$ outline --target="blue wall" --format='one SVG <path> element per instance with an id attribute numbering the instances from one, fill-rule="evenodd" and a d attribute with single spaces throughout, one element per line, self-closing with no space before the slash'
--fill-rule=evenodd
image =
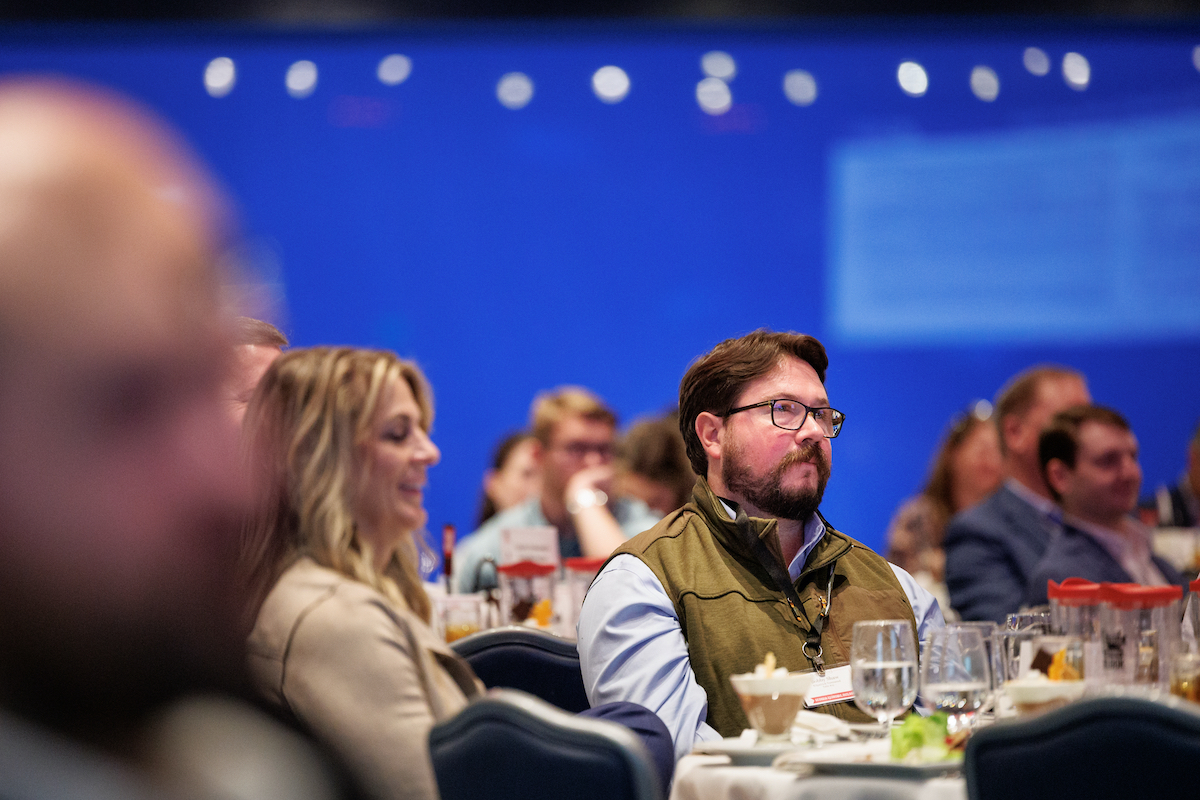
<path id="1" fill-rule="evenodd" d="M 0 29 L 0 71 L 56 71 L 108 84 L 148 102 L 185 131 L 238 199 L 249 236 L 247 255 L 295 344 L 348 343 L 392 348 L 421 362 L 436 389 L 442 464 L 431 473 L 430 522 L 470 529 L 488 451 L 502 432 L 522 425 L 534 392 L 562 383 L 585 383 L 607 398 L 626 420 L 669 406 L 688 362 L 721 339 L 764 326 L 813 332 L 830 348 L 830 401 L 848 414 L 823 510 L 834 524 L 876 546 L 896 505 L 921 484 L 932 448 L 950 417 L 1034 361 L 1060 361 L 1087 372 L 1096 399 L 1124 410 L 1142 441 L 1147 484 L 1175 479 L 1183 464 L 1185 442 L 1200 412 L 1200 75 L 1192 59 L 1200 28 L 1122 28 L 1041 23 L 841 23 L 784 28 L 457 24 L 338 34 L 201 27 L 19 28 Z M 737 64 L 727 113 L 706 114 L 695 100 L 703 53 L 727 51 Z M 625 69 L 632 85 L 623 102 L 602 104 L 591 91 L 592 72 L 609 63 Z M 234 59 L 238 77 L 230 94 L 211 98 L 201 80 L 207 64 L 218 55 Z M 497 102 L 497 81 L 515 70 L 534 81 L 533 100 L 515 111 Z M 288 65 L 305 58 L 318 65 L 318 82 L 309 97 L 292 98 L 283 87 Z M 819 88 L 814 104 L 797 106 L 783 94 L 783 75 L 794 68 L 809 71 Z M 381 84 L 375 66 L 391 52 L 411 58 L 412 74 L 397 86 Z M 896 67 L 906 59 L 922 64 L 929 90 L 918 98 L 900 91 Z M 1059 66 L 1067 51 L 1086 56 L 1091 78 L 1083 90 L 1068 86 Z M 979 64 L 993 69 L 1001 89 L 992 103 L 973 96 L 968 77 Z M 1023 52 L 1033 45 L 1049 55 L 1050 73 L 1039 77 L 1023 66 Z"/>

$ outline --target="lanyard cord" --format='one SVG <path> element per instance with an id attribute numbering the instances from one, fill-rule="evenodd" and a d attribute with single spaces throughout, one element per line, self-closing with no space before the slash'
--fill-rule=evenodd
<path id="1" fill-rule="evenodd" d="M 821 643 L 822 634 L 829 618 L 833 579 L 836 567 L 836 560 L 830 564 L 824 596 L 819 596 L 820 610 L 815 620 L 810 622 L 788 573 L 782 567 L 763 542 L 754 532 L 748 517 L 740 506 L 732 504 L 736 509 L 735 523 L 757 560 L 785 596 L 789 607 L 797 621 L 802 621 L 808 632 L 801 652 L 812 662 L 814 670 L 823 677 L 825 673 L 825 665 Z"/>

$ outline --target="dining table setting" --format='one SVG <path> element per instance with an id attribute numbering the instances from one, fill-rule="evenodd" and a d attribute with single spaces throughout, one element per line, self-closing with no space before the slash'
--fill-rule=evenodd
<path id="1" fill-rule="evenodd" d="M 1095 668 L 1087 681 L 1084 641 L 1062 633 L 1047 615 L 1013 615 L 1003 627 L 989 622 L 954 623 L 930 632 L 925 641 L 918 642 L 908 621 L 868 620 L 854 624 L 849 666 L 854 705 L 877 722 L 854 724 L 811 708 L 819 679 L 811 672 L 791 672 L 776 665 L 771 653 L 752 672 L 730 677 L 750 724 L 739 736 L 701 742 L 678 763 L 669 800 L 886 800 L 891 799 L 964 800 L 968 795 L 963 758 L 971 735 L 997 722 L 1024 721 L 1114 687 Z M 1166 691 L 1152 682 L 1145 690 Z"/>
<path id="2" fill-rule="evenodd" d="M 924 798 L 928 800 L 963 800 L 967 794 L 961 775 L 961 749 L 946 748 L 952 732 L 968 730 L 991 697 L 990 659 L 985 655 L 981 634 L 973 629 L 950 629 L 953 635 L 926 645 L 926 659 L 918 661 L 918 643 L 909 622 L 901 620 L 872 620 L 855 623 L 849 666 L 854 704 L 877 722 L 857 725 L 807 708 L 819 691 L 812 686 L 821 679 L 812 672 L 791 672 L 776 665 L 774 655 L 769 653 L 753 672 L 730 677 L 751 726 L 739 736 L 701 743 L 677 764 L 670 800 L 794 800 L 798 798 Z M 924 679 L 927 696 L 953 711 L 893 726 L 896 717 L 912 708 Z M 931 727 L 930 742 L 939 747 L 925 747 L 923 726 Z M 931 658 L 935 645 L 940 657 Z"/>
<path id="3" fill-rule="evenodd" d="M 864 726 L 850 725 L 828 715 L 802 710 L 788 740 L 759 739 L 755 730 L 750 728 L 740 737 L 702 744 L 678 762 L 670 800 L 794 800 L 800 798 L 821 798 L 825 800 L 879 800 L 890 797 L 899 800 L 964 800 L 968 794 L 961 773 L 961 759 L 909 763 L 891 758 L 891 740 Z"/>

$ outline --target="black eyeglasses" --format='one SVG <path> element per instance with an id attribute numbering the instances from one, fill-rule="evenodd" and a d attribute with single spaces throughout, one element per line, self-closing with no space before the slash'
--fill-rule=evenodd
<path id="1" fill-rule="evenodd" d="M 782 429 L 795 431 L 801 428 L 809 416 L 814 419 L 826 438 L 836 438 L 839 434 L 846 415 L 830 407 L 809 407 L 797 401 L 786 399 L 775 399 L 731 409 L 721 416 L 725 417 L 747 410 L 766 406 L 770 406 L 772 424 Z"/>

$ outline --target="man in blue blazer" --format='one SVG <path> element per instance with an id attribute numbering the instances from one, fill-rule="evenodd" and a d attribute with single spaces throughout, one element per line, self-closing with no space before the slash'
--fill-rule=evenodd
<path id="1" fill-rule="evenodd" d="M 1028 587 L 1026 601 L 1032 605 L 1047 601 L 1047 581 L 1078 577 L 1097 582 L 1133 582 L 1145 585 L 1179 584 L 1185 582 L 1172 565 L 1151 553 L 1151 530 L 1130 515 L 1136 506 L 1142 475 L 1138 459 L 1138 443 L 1125 418 L 1113 409 L 1085 404 L 1057 414 L 1040 438 L 1039 457 L 1048 486 L 1063 508 L 1063 532 L 1050 543 Z"/>
<path id="2" fill-rule="evenodd" d="M 1038 457 L 1038 437 L 1054 414 L 1071 406 L 1091 401 L 1084 377 L 1074 370 L 1057 366 L 1037 366 L 1016 375 L 997 396 L 994 418 L 999 429 L 1006 481 L 991 497 L 951 519 L 944 542 L 946 554 L 946 580 L 952 607 L 966 620 L 992 620 L 1000 623 L 1023 603 L 1029 582 L 1059 524 L 1060 513 L 1043 478 Z"/>

